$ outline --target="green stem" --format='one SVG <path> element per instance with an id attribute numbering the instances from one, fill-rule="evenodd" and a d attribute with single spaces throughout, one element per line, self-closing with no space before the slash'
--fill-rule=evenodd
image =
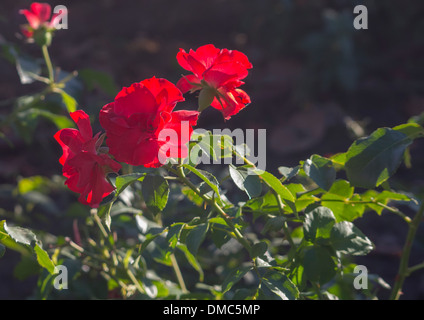
<path id="1" fill-rule="evenodd" d="M 395 214 L 402 218 L 403 220 L 409 224 L 412 222 L 411 218 L 407 216 L 398 209 L 396 208 L 391 207 L 379 202 L 376 202 L 375 204 L 382 207 L 390 212 Z"/>
<path id="2" fill-rule="evenodd" d="M 136 287 L 138 291 L 142 294 L 145 294 L 145 292 L 143 288 L 141 287 L 140 283 L 137 279 L 132 271 L 128 268 L 129 269 L 126 269 L 127 274 L 130 279 Z"/>
<path id="3" fill-rule="evenodd" d="M 49 54 L 48 49 L 46 45 L 43 45 L 42 48 L 43 55 L 48 71 L 50 83 L 54 83 L 54 76 L 53 67 Z"/>
<path id="4" fill-rule="evenodd" d="M 170 256 L 171 261 L 172 265 L 174 271 L 181 289 L 184 294 L 188 293 L 182 274 L 175 256 L 173 252 Z"/>
<path id="5" fill-rule="evenodd" d="M 424 269 L 424 262 L 419 264 L 418 264 L 414 266 L 408 268 L 407 272 L 408 276 L 412 273 L 418 270 L 423 269 Z"/>
<path id="6" fill-rule="evenodd" d="M 101 221 L 99 217 L 96 211 L 96 213 L 93 214 L 94 218 L 94 219 L 100 230 L 104 238 L 106 239 L 108 238 L 108 234 Z"/>
<path id="7" fill-rule="evenodd" d="M 424 200 L 423 200 L 419 209 L 415 216 L 409 225 L 409 229 L 407 235 L 407 237 L 402 253 L 399 269 L 391 294 L 390 299 L 393 300 L 397 300 L 400 298 L 402 287 L 406 278 L 409 274 L 411 268 L 408 268 L 409 259 L 412 247 L 416 234 L 418 227 L 422 220 L 424 215 Z M 412 269 L 416 270 L 416 266 L 412 268 L 414 268 Z"/>
<path id="8" fill-rule="evenodd" d="M 289 243 L 293 248 L 296 248 L 296 246 L 291 236 L 290 231 L 286 222 L 285 221 L 282 227 L 283 231 L 284 231 L 285 237 Z M 278 207 L 281 214 L 285 213 L 284 212 L 284 205 L 282 201 L 281 197 L 275 190 L 270 187 L 277 201 Z"/>
<path id="9" fill-rule="evenodd" d="M 173 252 L 170 256 L 172 267 L 176 276 L 181 289 L 184 294 L 188 293 L 187 286 L 186 288 L 185 282 L 180 269 L 176 258 L 174 253 Z M 160 215 L 158 215 L 157 219 L 156 219 L 158 224 L 162 227 L 163 225 L 163 223 Z"/>

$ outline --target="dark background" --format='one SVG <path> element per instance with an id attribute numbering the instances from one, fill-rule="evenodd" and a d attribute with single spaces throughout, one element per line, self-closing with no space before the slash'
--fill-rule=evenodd
<path id="1" fill-rule="evenodd" d="M 277 174 L 277 166 L 294 166 L 314 153 L 326 156 L 345 151 L 357 137 L 368 134 L 380 126 L 393 127 L 424 111 L 424 3 L 420 0 L 399 1 L 395 0 L 376 1 L 320 0 L 229 0 L 73 1 L 48 1 L 52 6 L 65 5 L 68 9 L 68 30 L 57 31 L 50 52 L 54 64 L 68 71 L 90 68 L 110 73 L 119 88 L 153 76 L 166 78 L 175 83 L 185 71 L 178 64 L 175 57 L 180 47 L 188 50 L 212 42 L 216 47 L 240 50 L 248 56 L 253 66 L 242 88 L 251 96 L 252 103 L 229 121 L 224 122 L 220 113 L 210 108 L 202 114 L 197 126 L 209 129 L 218 128 L 267 129 L 267 170 Z M 47 123 L 42 123 L 36 132 L 34 142 L 28 145 L 13 135 L 14 149 L 0 140 L 0 183 L 13 184 L 18 176 L 47 175 L 60 174 L 61 169 L 57 161 L 60 151 L 52 137 L 56 129 Z M 376 245 L 376 250 L 368 256 L 358 260 L 389 283 L 393 283 L 406 230 L 397 217 L 384 213 L 382 218 L 370 212 L 355 222 Z M 18 9 L 29 8 L 30 1 L 2 1 L 0 5 L 0 39 L 17 44 L 28 54 L 42 58 L 37 45 L 25 45 L 19 35 L 19 25 L 26 22 Z M 412 169 L 400 168 L 392 183 L 393 187 L 419 194 L 424 190 L 423 143 L 416 142 L 412 149 Z M 37 84 L 21 86 L 14 66 L 0 58 L 0 101 L 33 92 L 39 88 Z M 30 284 L 12 279 L 11 266 L 2 259 L 0 265 L 0 298 L 24 298 L 30 293 Z M 100 91 L 82 93 L 79 107 L 95 117 L 102 106 L 114 98 Z M 424 274 L 421 270 L 408 279 L 405 285 L 405 299 L 424 299 Z M 353 25 L 353 7 L 362 3 L 368 7 L 368 30 L 354 30 Z M 420 228 L 410 264 L 422 262 L 424 255 L 424 232 Z M 196 98 L 187 96 L 187 101 L 180 107 L 195 109 Z M 1 107 L 0 111 L 3 115 L 9 110 Z"/>

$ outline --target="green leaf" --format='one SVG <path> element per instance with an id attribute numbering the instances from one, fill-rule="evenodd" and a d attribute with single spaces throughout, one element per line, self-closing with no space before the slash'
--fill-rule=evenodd
<path id="1" fill-rule="evenodd" d="M 97 210 L 97 213 L 98 215 L 105 224 L 107 227 L 110 232 L 111 230 L 110 228 L 111 224 L 111 214 L 110 216 L 112 205 L 113 207 L 113 201 L 112 201 L 102 205 L 101 204 Z"/>
<path id="2" fill-rule="evenodd" d="M 254 268 L 251 266 L 244 266 L 246 267 L 237 268 L 231 271 L 225 278 L 221 286 L 222 290 L 222 294 L 228 291 L 238 282 L 250 271 Z"/>
<path id="3" fill-rule="evenodd" d="M 253 259 L 253 257 L 263 256 L 267 250 L 268 248 L 267 242 L 261 241 L 257 243 L 255 243 L 252 247 L 251 254 Z"/>
<path id="4" fill-rule="evenodd" d="M 0 258 L 2 258 L 4 256 L 6 249 L 4 245 L 0 244 Z"/>
<path id="5" fill-rule="evenodd" d="M 44 250 L 37 244 L 36 246 L 35 244 L 34 250 L 36 254 L 39 265 L 47 269 L 50 274 L 54 274 L 55 269 L 55 265 L 54 264 L 50 258 L 47 252 Z"/>
<path id="6" fill-rule="evenodd" d="M 376 204 L 380 203 L 384 205 L 388 205 L 392 201 L 417 201 L 407 196 L 407 195 L 385 190 L 380 193 L 374 190 L 368 190 L 363 194 L 361 196 L 361 200 L 365 201 L 376 202 L 374 203 L 366 203 L 366 207 L 376 212 L 377 214 L 381 215 L 382 211 L 385 210 L 383 206 Z"/>
<path id="7" fill-rule="evenodd" d="M 19 227 L 8 227 L 5 220 L 2 227 L 0 224 L 0 231 L 4 230 L 3 232 L 7 234 L 17 243 L 31 246 L 31 244 L 36 242 L 37 240 L 36 236 L 35 235 L 31 230 Z"/>
<path id="8" fill-rule="evenodd" d="M 211 139 L 209 135 L 199 135 L 196 141 L 201 140 L 198 142 L 193 142 L 195 141 L 190 142 L 189 152 L 190 156 L 189 159 L 191 165 L 195 166 L 202 161 L 206 163 L 210 162 L 210 157 L 214 160 L 218 159 L 215 151 L 211 143 Z M 193 136 L 192 139 L 193 141 Z"/>
<path id="9" fill-rule="evenodd" d="M 220 198 L 217 179 L 214 176 L 208 172 L 198 169 L 186 164 L 184 164 L 183 167 L 191 171 L 192 172 L 205 182 L 213 191 L 218 198 Z"/>
<path id="10" fill-rule="evenodd" d="M 63 90 L 60 90 L 59 92 L 62 98 L 62 100 L 66 108 L 69 113 L 74 112 L 77 110 L 77 101 L 71 96 Z"/>
<path id="11" fill-rule="evenodd" d="M 192 137 L 191 136 L 190 163 L 192 160 L 193 164 L 198 164 L 200 159 L 204 164 L 209 164 L 211 157 L 215 164 L 219 157 L 220 158 L 232 158 L 233 144 L 233 138 L 228 135 L 221 135 L 213 134 L 209 131 L 200 133 L 194 131 Z"/>
<path id="12" fill-rule="evenodd" d="M 403 124 L 395 127 L 392 129 L 401 132 L 408 136 L 411 140 L 424 136 L 424 128 L 420 125 L 416 123 L 406 123 L 408 124 Z"/>
<path id="13" fill-rule="evenodd" d="M 209 227 L 209 223 L 204 223 L 196 226 L 188 232 L 185 243 L 186 243 L 188 249 L 195 257 L 201 244 L 205 238 L 207 232 Z"/>
<path id="14" fill-rule="evenodd" d="M 29 58 L 18 56 L 16 53 L 15 58 L 16 68 L 22 85 L 23 84 L 28 84 L 32 83 L 40 76 L 41 72 L 41 68 L 38 62 L 35 60 Z"/>
<path id="15" fill-rule="evenodd" d="M 304 162 L 303 168 L 307 176 L 311 178 L 319 187 L 327 191 L 330 189 L 335 180 L 336 176 L 336 171 L 331 160 L 325 158 L 318 155 L 313 155 L 312 157 Z"/>
<path id="16" fill-rule="evenodd" d="M 405 150 L 413 141 L 409 136 L 402 132 L 388 128 L 379 128 L 368 137 L 356 140 L 349 149 L 346 155 L 345 169 L 349 180 L 353 186 L 368 188 L 373 188 L 381 184 L 394 174 L 402 161 Z"/>
<path id="17" fill-rule="evenodd" d="M 293 168 L 281 166 L 277 168 L 281 175 L 282 175 L 285 177 L 285 181 L 287 181 L 289 180 L 298 174 L 300 168 L 301 167 L 297 166 Z"/>
<path id="18" fill-rule="evenodd" d="M 255 289 L 251 289 L 241 288 L 236 290 L 232 298 L 232 300 L 253 300 L 256 293 L 256 291 Z"/>
<path id="19" fill-rule="evenodd" d="M 295 204 L 296 209 L 298 212 L 303 210 L 304 209 L 309 205 L 316 202 L 317 198 L 313 196 L 313 192 L 305 192 L 306 190 L 302 184 L 295 184 L 291 183 L 293 184 L 287 184 L 286 186 L 290 191 L 296 199 Z M 317 189 L 321 191 L 323 191 L 321 189 Z"/>
<path id="20" fill-rule="evenodd" d="M 67 116 L 59 115 L 53 113 L 45 110 L 34 109 L 32 112 L 49 120 L 54 123 L 59 130 L 61 129 L 68 128 L 72 128 L 75 126 L 74 122 L 70 120 Z"/>
<path id="21" fill-rule="evenodd" d="M 346 153 L 338 153 L 330 157 L 331 161 L 337 166 L 342 167 L 344 167 L 346 160 Z"/>
<path id="22" fill-rule="evenodd" d="M 167 180 L 161 176 L 157 175 L 146 175 L 142 183 L 142 195 L 145 202 L 150 211 L 154 214 L 157 214 L 163 210 L 167 204 L 169 192 L 169 188 Z"/>
<path id="23" fill-rule="evenodd" d="M 48 191 L 48 185 L 50 181 L 48 178 L 41 176 L 30 176 L 32 177 L 24 178 L 20 178 L 18 182 L 17 187 L 19 194 L 24 194 L 31 191 L 39 191 L 43 193 L 49 192 Z"/>
<path id="24" fill-rule="evenodd" d="M 258 176 L 250 170 L 248 168 L 242 167 L 237 168 L 231 164 L 229 166 L 229 172 L 232 179 L 236 185 L 240 190 L 245 191 L 249 198 L 250 199 L 258 196 L 261 194 L 262 188 L 261 182 L 259 176 Z"/>
<path id="25" fill-rule="evenodd" d="M 332 245 L 334 249 L 341 253 L 355 255 L 365 255 L 374 249 L 372 242 L 357 228 L 350 222 L 344 221 L 334 225 L 331 231 L 330 240 Z"/>
<path id="26" fill-rule="evenodd" d="M 180 236 L 181 232 L 183 229 L 185 225 L 184 223 L 176 223 L 172 225 L 171 225 L 169 229 L 168 233 L 166 237 L 167 242 L 168 242 L 171 249 L 175 249 L 175 248 L 178 243 Z"/>
<path id="27" fill-rule="evenodd" d="M 404 194 L 398 193 L 392 191 L 384 190 L 376 197 L 376 201 L 379 202 L 386 204 L 391 200 L 396 201 L 414 201 L 409 196 Z"/>
<path id="28" fill-rule="evenodd" d="M 22 245 L 31 250 L 36 256 L 38 264 L 42 267 L 46 269 L 51 274 L 53 274 L 55 266 L 51 260 L 47 252 L 41 248 L 41 243 L 37 239 L 35 235 L 31 230 L 19 227 L 13 226 L 8 226 L 5 220 L 0 222 L 0 241 L 14 249 L 21 252 L 22 254 L 26 256 L 28 252 L 24 251 L 19 247 L 14 246 L 13 242 L 18 245 Z"/>
<path id="29" fill-rule="evenodd" d="M 299 291 L 295 284 L 286 276 L 280 272 L 273 270 L 268 272 L 262 280 L 262 284 L 266 286 L 269 290 L 283 300 L 296 300 L 299 296 Z"/>
<path id="30" fill-rule="evenodd" d="M 336 265 L 332 257 L 327 249 L 317 245 L 305 247 L 304 252 L 303 260 L 304 274 L 310 281 L 319 283 L 324 284 L 328 282 L 333 279 L 336 274 Z"/>
<path id="31" fill-rule="evenodd" d="M 211 229 L 210 230 L 212 240 L 217 248 L 220 248 L 226 243 L 230 240 L 232 239 L 228 232 L 225 231 L 220 229 L 216 228 L 212 225 Z"/>
<path id="32" fill-rule="evenodd" d="M 336 222 L 335 216 L 331 210 L 327 208 L 323 207 L 318 207 L 313 210 L 305 215 L 305 220 L 303 226 L 304 237 L 307 241 L 314 242 L 320 238 L 330 238 L 330 233 L 332 228 Z"/>
<path id="33" fill-rule="evenodd" d="M 200 207 L 203 205 L 204 201 L 202 197 L 201 197 L 194 191 L 189 187 L 184 186 L 183 188 L 182 186 L 181 192 L 192 202 L 197 206 Z"/>
<path id="34" fill-rule="evenodd" d="M 116 190 L 117 194 L 119 194 L 125 190 L 125 188 L 126 188 L 136 181 L 141 181 L 142 179 L 146 174 L 144 173 L 134 173 L 130 174 L 117 176 L 115 182 Z"/>
<path id="35" fill-rule="evenodd" d="M 246 202 L 244 206 L 249 208 L 255 211 L 264 211 L 268 212 L 278 211 L 278 206 L 277 201 L 274 195 L 270 190 L 266 194 L 260 197 L 251 199 Z"/>
<path id="36" fill-rule="evenodd" d="M 222 158 L 232 158 L 233 156 L 233 150 L 239 150 L 244 148 L 241 146 L 234 146 L 233 141 L 233 139 L 231 135 L 223 134 L 215 134 L 211 136 L 212 140 L 212 145 L 215 149 L 216 153 Z M 216 148 L 218 147 L 219 149 Z"/>
<path id="37" fill-rule="evenodd" d="M 354 193 L 354 187 L 352 187 L 348 181 L 344 180 L 337 180 L 327 192 L 336 195 L 338 195 L 346 199 L 348 199 L 352 197 Z"/>
<path id="38" fill-rule="evenodd" d="M 330 189 L 330 190 L 321 197 L 321 204 L 326 207 L 332 210 L 336 218 L 337 222 L 346 221 L 352 221 L 357 218 L 362 216 L 365 210 L 365 205 L 360 203 L 349 203 L 349 201 L 354 201 L 361 200 L 359 196 L 354 194 L 354 187 L 352 187 L 348 181 L 344 180 L 337 180 Z"/>
<path id="39" fill-rule="evenodd" d="M 416 203 L 416 200 L 407 196 L 407 195 L 386 190 L 380 193 L 374 190 L 368 190 L 360 196 L 363 201 L 371 201 L 376 203 L 367 203 L 366 206 L 380 215 L 383 212 L 384 208 L 383 206 L 377 204 L 377 202 L 387 206 L 391 201 L 408 201 L 406 202 L 412 201 Z"/>
<path id="40" fill-rule="evenodd" d="M 143 240 L 139 250 L 140 253 L 145 250 L 150 243 L 154 241 L 157 237 L 161 236 L 164 231 L 164 229 L 153 229 L 152 232 L 148 233 L 145 235 L 145 239 Z"/>
<path id="41" fill-rule="evenodd" d="M 286 218 L 282 216 L 278 216 L 276 217 L 270 218 L 265 224 L 265 225 L 261 233 L 264 234 L 269 231 L 280 231 L 284 225 L 285 221 L 286 223 Z"/>
<path id="42" fill-rule="evenodd" d="M 184 254 L 186 258 L 189 263 L 199 274 L 199 281 L 202 282 L 203 282 L 204 278 L 204 273 L 199 262 L 197 260 L 195 256 L 190 252 L 185 244 L 178 243 L 177 248 L 181 250 Z"/>
<path id="43" fill-rule="evenodd" d="M 199 94 L 198 101 L 199 106 L 198 111 L 201 112 L 205 109 L 210 106 L 210 105 L 214 99 L 216 94 L 216 90 L 214 88 L 206 87 L 202 89 Z"/>
<path id="44" fill-rule="evenodd" d="M 265 171 L 263 172 L 257 170 L 251 169 L 254 171 L 256 171 L 259 175 L 266 183 L 268 185 L 278 194 L 279 194 L 282 199 L 291 203 L 295 203 L 295 199 L 291 192 L 282 184 L 280 180 L 270 173 Z"/>

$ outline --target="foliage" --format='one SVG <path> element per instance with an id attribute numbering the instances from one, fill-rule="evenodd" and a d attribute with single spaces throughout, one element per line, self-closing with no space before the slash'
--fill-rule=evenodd
<path id="1" fill-rule="evenodd" d="M 232 137 L 220 136 L 218 145 L 211 135 L 194 133 L 188 143 L 188 155 L 194 153 L 222 163 L 212 169 L 187 157 L 176 158 L 162 166 L 134 166 L 124 163 L 120 174 L 104 172 L 115 190 L 90 209 L 75 203 L 68 210 L 69 217 L 74 214 L 73 239 L 17 226 L 7 219 L 0 222 L 0 259 L 7 259 L 9 250 L 18 251 L 23 259 L 15 268 L 16 277 L 22 279 L 34 274 L 39 276 L 34 296 L 41 299 L 68 298 L 198 299 L 300 299 L 375 298 L 377 289 L 388 289 L 386 282 L 375 274 L 368 290 L 358 291 L 353 286 L 355 257 L 367 255 L 374 250 L 373 242 L 353 223 L 367 212 L 396 214 L 409 228 L 408 238 L 401 258 L 398 278 L 393 286 L 391 298 L 399 298 L 404 278 L 423 266 L 409 267 L 408 260 L 415 233 L 424 213 L 424 203 L 414 195 L 390 188 L 390 179 L 408 158 L 411 145 L 424 135 L 423 126 L 412 121 L 392 128 L 379 128 L 366 137 L 358 139 L 343 153 L 325 157 L 317 154 L 302 160 L 294 168 L 278 167 L 279 175 L 258 169 L 233 141 Z M 74 126 L 66 114 L 75 113 L 79 105 L 75 89 L 85 85 L 90 89 L 97 85 L 109 93 L 117 92 L 116 86 L 109 76 L 86 68 L 78 79 L 76 72 L 52 76 L 52 66 L 46 44 L 40 44 L 48 77 L 44 76 L 42 65 L 27 57 L 22 57 L 12 45 L 4 44 L 3 49 L 16 66 L 22 84 L 39 81 L 46 85 L 41 92 L 17 98 L 9 115 L 0 123 L 0 127 L 13 126 L 20 137 L 30 143 L 40 115 L 51 121 L 60 129 L 67 129 Z M 68 193 L 62 183 L 42 176 L 20 179 L 13 193 L 24 202 L 31 198 L 34 203 L 48 207 L 48 199 L 58 191 Z M 223 108 L 238 89 L 221 84 L 213 89 L 205 70 L 195 87 L 200 90 L 199 113 L 215 101 L 215 107 L 219 109 L 219 98 L 224 99 Z M 69 288 L 58 290 L 55 286 L 56 265 L 68 268 Z M 223 112 L 224 118 L 235 117 L 238 110 L 245 107 L 247 94 L 243 91 L 235 112 Z M 412 219 L 398 208 L 400 203 L 419 207 Z M 243 69 L 243 75 L 236 79 L 241 82 L 247 71 Z"/>

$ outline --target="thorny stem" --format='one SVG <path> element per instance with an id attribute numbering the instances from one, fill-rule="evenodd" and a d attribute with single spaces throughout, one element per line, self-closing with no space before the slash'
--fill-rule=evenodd
<path id="1" fill-rule="evenodd" d="M 422 220 L 424 215 L 424 200 L 423 200 L 420 207 L 415 216 L 409 225 L 409 229 L 407 235 L 406 241 L 403 249 L 399 268 L 390 298 L 392 300 L 398 300 L 400 297 L 403 284 L 407 276 L 413 271 L 417 270 L 417 266 L 408 269 L 409 258 L 414 240 L 418 227 Z M 424 263 L 418 266 L 419 268 L 424 267 Z"/>

